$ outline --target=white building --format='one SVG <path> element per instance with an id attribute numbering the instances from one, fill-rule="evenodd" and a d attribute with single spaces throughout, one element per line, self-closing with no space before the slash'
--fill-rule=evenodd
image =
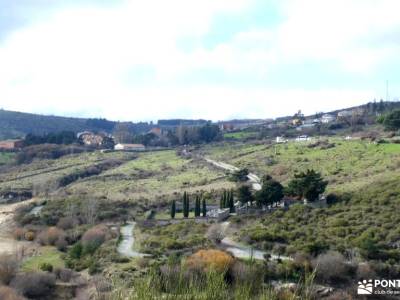
<path id="1" fill-rule="evenodd" d="M 280 136 L 279 136 L 277 137 L 276 138 L 276 143 L 287 143 L 287 141 L 284 137 Z"/>
<path id="2" fill-rule="evenodd" d="M 332 122 L 336 120 L 335 116 L 330 114 L 324 114 L 321 118 L 321 122 L 325 124 L 331 123 Z"/>
<path id="3" fill-rule="evenodd" d="M 120 144 L 116 144 L 114 147 L 115 150 L 124 151 L 145 151 L 145 146 L 142 144 L 124 144 L 118 143 Z"/>
<path id="4" fill-rule="evenodd" d="M 309 141 L 312 139 L 306 135 L 300 135 L 302 136 L 298 136 L 295 140 L 297 141 L 295 142 Z"/>

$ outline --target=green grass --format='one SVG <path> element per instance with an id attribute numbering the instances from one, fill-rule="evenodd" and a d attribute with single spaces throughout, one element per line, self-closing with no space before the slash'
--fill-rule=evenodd
<path id="1" fill-rule="evenodd" d="M 258 132 L 252 132 L 242 131 L 238 131 L 240 132 L 224 133 L 224 135 L 223 135 L 225 139 L 240 139 L 253 138 L 257 136 L 258 134 Z"/>
<path id="2" fill-rule="evenodd" d="M 287 144 L 274 145 L 238 144 L 227 143 L 214 146 L 207 146 L 204 152 L 212 158 L 230 163 L 241 168 L 247 168 L 259 175 L 269 174 L 285 184 L 296 172 L 311 168 L 321 172 L 323 176 L 329 180 L 328 190 L 337 191 L 356 190 L 375 181 L 380 178 L 389 178 L 400 171 L 400 144 L 375 144 L 358 140 L 348 141 L 337 139 L 328 140 L 336 145 L 332 148 L 326 149 L 308 147 L 309 143 L 301 143 L 291 142 Z"/>
<path id="3" fill-rule="evenodd" d="M 68 191 L 76 194 L 85 193 L 91 190 L 95 196 L 104 196 L 111 200 L 118 199 L 132 200 L 145 199 L 153 200 L 158 199 L 166 199 L 184 190 L 193 193 L 197 191 L 207 191 L 216 190 L 232 186 L 226 179 L 225 173 L 221 170 L 213 168 L 203 161 L 192 159 L 185 159 L 176 155 L 175 150 L 165 151 L 140 153 L 137 159 L 128 162 L 118 167 L 93 177 L 75 183 L 68 187 Z"/>
<path id="4" fill-rule="evenodd" d="M 39 189 L 44 186 L 56 188 L 55 184 L 57 179 L 101 162 L 107 159 L 113 158 L 118 159 L 126 159 L 128 154 L 119 152 L 107 153 L 102 153 L 97 151 L 95 152 L 85 153 L 65 156 L 54 160 L 38 160 L 31 163 L 13 167 L 6 172 L 0 175 L 0 192 L 6 190 L 32 190 L 34 191 Z"/>
<path id="5" fill-rule="evenodd" d="M 15 156 L 15 154 L 13 153 L 4 152 L 0 152 L 0 167 L 1 165 L 10 164 L 12 162 Z"/>
<path id="6" fill-rule="evenodd" d="M 39 271 L 40 269 L 40 265 L 44 263 L 46 263 L 50 264 L 55 268 L 60 268 L 64 267 L 64 262 L 61 257 L 62 253 L 53 247 L 42 247 L 39 249 L 40 253 L 40 254 L 36 256 L 34 256 L 25 260 L 22 266 L 22 270 L 27 272 L 32 271 Z"/>

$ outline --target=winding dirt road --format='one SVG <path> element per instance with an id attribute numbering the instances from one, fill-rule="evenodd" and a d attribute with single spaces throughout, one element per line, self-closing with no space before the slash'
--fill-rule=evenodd
<path id="1" fill-rule="evenodd" d="M 0 207 L 0 254 L 8 254 L 15 253 L 21 247 L 26 247 L 31 243 L 22 241 L 17 241 L 13 239 L 12 232 L 14 227 L 15 229 L 15 224 L 13 219 L 16 209 L 21 206 L 28 204 L 35 201 L 35 199 L 31 199 L 26 201 L 16 203 L 8 204 L 1 204 Z"/>
<path id="2" fill-rule="evenodd" d="M 237 171 L 240 169 L 232 165 L 222 162 L 216 161 L 206 157 L 203 158 L 209 163 L 213 165 L 222 169 L 227 170 L 232 172 Z M 248 181 L 252 184 L 252 188 L 256 191 L 262 190 L 261 189 L 261 182 L 260 178 L 256 175 L 252 173 L 250 173 L 247 175 Z"/>

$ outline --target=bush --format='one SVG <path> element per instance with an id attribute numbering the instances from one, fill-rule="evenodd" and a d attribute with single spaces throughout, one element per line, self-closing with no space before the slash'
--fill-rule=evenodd
<path id="1" fill-rule="evenodd" d="M 31 231 L 29 231 L 25 233 L 24 236 L 25 240 L 30 241 L 34 241 L 35 237 L 35 232 Z"/>
<path id="2" fill-rule="evenodd" d="M 43 262 L 45 263 L 41 263 L 39 267 L 40 269 L 41 270 L 47 272 L 52 272 L 53 270 L 53 265 L 49 263 Z"/>
<path id="3" fill-rule="evenodd" d="M 64 239 L 66 238 L 60 238 L 56 241 L 55 245 L 58 250 L 63 252 L 66 251 L 68 244 L 66 240 Z"/>
<path id="4" fill-rule="evenodd" d="M 56 227 L 49 227 L 49 228 L 43 231 L 38 235 L 38 239 L 41 244 L 44 245 L 55 245 L 56 241 L 60 239 L 65 239 L 65 232 L 62 230 Z"/>
<path id="5" fill-rule="evenodd" d="M 12 286 L 24 296 L 29 298 L 38 299 L 42 299 L 51 295 L 54 290 L 55 286 L 55 276 L 52 274 L 40 272 L 36 273 L 26 273 L 17 275 L 11 283 L 11 287 Z"/>
<path id="6" fill-rule="evenodd" d="M 56 278 L 64 282 L 69 282 L 72 278 L 74 274 L 74 273 L 71 269 L 63 268 L 56 268 L 54 271 Z"/>
<path id="7" fill-rule="evenodd" d="M 22 240 L 24 237 L 24 229 L 22 228 L 16 228 L 13 233 L 13 235 L 14 239 L 18 240 Z"/>
<path id="8" fill-rule="evenodd" d="M 84 252 L 92 254 L 100 245 L 104 243 L 109 232 L 108 228 L 106 226 L 98 225 L 86 231 L 81 240 L 82 240 L 82 244 L 84 248 Z"/>
<path id="9" fill-rule="evenodd" d="M 8 287 L 4 286 L 0 286 L 0 299 L 5 300 L 22 300 L 25 298 L 20 297 L 14 290 Z"/>
<path id="10" fill-rule="evenodd" d="M 18 270 L 19 265 L 17 260 L 16 257 L 9 255 L 1 255 L 0 258 L 0 283 L 2 283 L 6 285 L 8 285 L 15 276 Z"/>
<path id="11" fill-rule="evenodd" d="M 331 251 L 324 254 L 319 255 L 317 259 L 316 259 L 311 263 L 316 270 L 316 274 L 317 278 L 326 283 L 335 283 L 342 282 L 346 280 L 350 270 L 346 263 L 345 259 L 340 253 Z"/>
<path id="12" fill-rule="evenodd" d="M 57 224 L 57 227 L 61 229 L 66 230 L 73 228 L 75 225 L 79 224 L 79 220 L 78 222 L 77 218 L 71 217 L 63 217 L 61 218 L 60 218 Z"/>
<path id="13" fill-rule="evenodd" d="M 228 270 L 230 268 L 234 261 L 233 257 L 227 253 L 223 251 L 217 250 L 201 250 L 190 256 L 186 261 L 186 266 L 190 268 L 199 269 L 204 271 L 215 270 L 219 272 L 223 272 Z"/>

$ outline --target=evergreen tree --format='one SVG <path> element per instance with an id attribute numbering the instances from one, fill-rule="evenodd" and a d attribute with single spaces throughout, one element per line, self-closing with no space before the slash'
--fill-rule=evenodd
<path id="1" fill-rule="evenodd" d="M 184 191 L 183 202 L 183 214 L 184 218 L 188 218 L 189 216 L 189 196 L 186 191 L 185 193 Z"/>
<path id="2" fill-rule="evenodd" d="M 220 209 L 223 209 L 224 207 L 223 199 L 223 195 L 221 195 L 220 200 Z"/>
<path id="3" fill-rule="evenodd" d="M 206 201 L 204 197 L 203 196 L 202 203 L 202 216 L 205 217 L 207 216 L 207 214 Z"/>
<path id="4" fill-rule="evenodd" d="M 253 196 L 252 194 L 249 186 L 247 185 L 244 185 L 240 186 L 237 192 L 238 198 L 238 200 L 243 204 L 247 204 L 249 201 L 252 205 L 253 198 Z"/>
<path id="5" fill-rule="evenodd" d="M 170 213 L 171 215 L 171 219 L 174 219 L 175 217 L 176 209 L 176 205 L 175 200 L 173 200 L 171 205 L 171 209 Z"/>
<path id="6" fill-rule="evenodd" d="M 201 212 L 201 208 L 200 205 L 201 207 L 200 199 L 199 195 L 196 195 L 195 204 L 195 217 L 200 217 Z"/>
<path id="7" fill-rule="evenodd" d="M 287 189 L 287 193 L 288 195 L 300 197 L 302 199 L 306 199 L 311 202 L 317 200 L 320 194 L 324 193 L 326 187 L 328 182 L 323 180 L 321 174 L 313 170 L 307 170 L 306 172 L 302 172 L 298 174 L 295 174 L 293 179 L 289 183 Z"/>
<path id="8" fill-rule="evenodd" d="M 230 211 L 230 213 L 234 213 L 235 211 L 234 203 L 234 199 L 233 190 L 231 190 L 228 195 L 228 199 L 230 200 L 228 200 Z"/>

